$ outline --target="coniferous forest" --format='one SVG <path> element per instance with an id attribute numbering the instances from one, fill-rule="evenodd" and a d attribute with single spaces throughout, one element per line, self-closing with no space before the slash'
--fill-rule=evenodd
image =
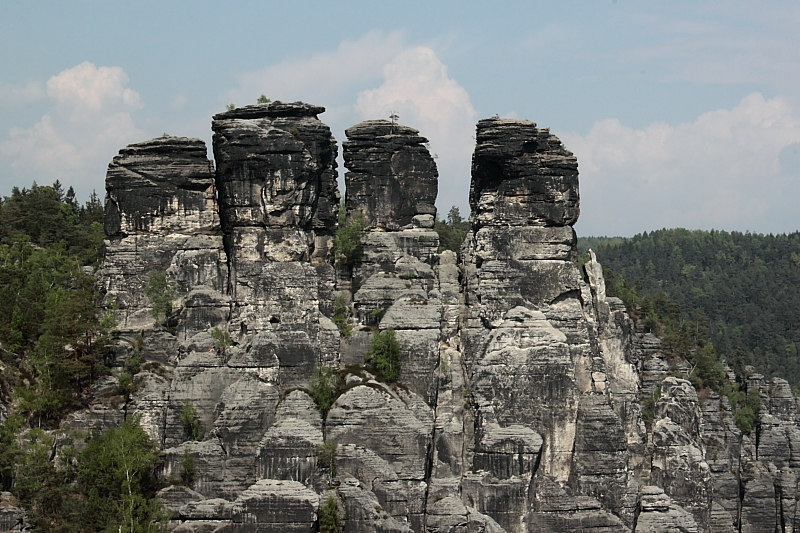
<path id="1" fill-rule="evenodd" d="M 609 292 L 622 298 L 631 307 L 637 308 L 641 319 L 652 323 L 658 314 L 659 301 L 663 314 L 673 314 L 677 321 L 696 331 L 702 331 L 713 345 L 717 355 L 739 371 L 746 365 L 753 365 L 758 372 L 787 379 L 795 389 L 800 388 L 800 245 L 800 233 L 771 235 L 718 231 L 691 231 L 683 229 L 663 229 L 636 235 L 632 238 L 594 238 L 578 239 L 581 251 L 592 248 L 603 267 Z M 663 311 L 669 305 L 672 311 Z"/>
<path id="2" fill-rule="evenodd" d="M 28 522 L 37 531 L 155 531 L 160 528 L 161 512 L 154 493 L 158 488 L 155 473 L 158 459 L 155 446 L 134 419 L 126 421 L 121 427 L 88 435 L 82 450 L 71 444 L 71 436 L 55 430 L 67 414 L 87 406 L 95 380 L 109 373 L 106 362 L 114 321 L 97 313 L 94 268 L 101 259 L 103 232 L 103 205 L 95 193 L 83 205 L 77 201 L 72 187 L 65 192 L 58 181 L 51 186 L 32 185 L 29 189 L 14 188 L 0 203 L 0 325 L 0 490 L 10 490 L 27 512 Z"/>

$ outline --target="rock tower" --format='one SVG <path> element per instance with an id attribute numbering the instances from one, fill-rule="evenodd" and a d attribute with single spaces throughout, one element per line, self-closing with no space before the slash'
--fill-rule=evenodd
<path id="1" fill-rule="evenodd" d="M 412 128 L 386 121 L 366 121 L 347 130 L 344 151 L 346 193 L 342 205 L 336 181 L 337 146 L 328 127 L 317 118 L 324 108 L 303 103 L 274 102 L 231 110 L 213 117 L 215 170 L 201 140 L 165 137 L 128 146 L 111 162 L 107 176 L 106 253 L 98 275 L 104 306 L 119 319 L 118 366 L 135 356 L 145 359 L 131 401 L 97 404 L 67 420 L 74 429 L 113 425 L 134 414 L 164 452 L 163 479 L 178 479 L 186 453 L 194 459 L 198 476 L 192 488 L 177 483 L 160 491 L 174 532 L 316 532 L 320 510 L 332 498 L 345 532 L 671 532 L 796 531 L 800 434 L 795 400 L 785 381 L 752 376 L 748 386 L 761 392 L 764 406 L 755 438 L 740 434 L 725 396 L 699 397 L 689 382 L 674 375 L 691 371 L 666 357 L 657 338 L 636 328 L 619 299 L 606 297 L 602 269 L 593 256 L 580 268 L 573 225 L 579 216 L 578 162 L 555 135 L 531 122 L 493 118 L 478 122 L 470 188 L 471 228 L 459 253 L 440 251 L 434 227 L 438 172 L 422 136 Z M 375 332 L 392 330 L 401 351 L 401 371 L 398 381 L 387 384 L 364 360 Z M 360 261 L 336 265 L 333 247 L 338 227 L 362 219 Z M 174 296 L 170 313 L 156 317 L 146 289 L 154 276 L 165 276 Z M 201 441 L 190 440 L 180 413 L 193 408 L 204 432 Z M 320 375 L 337 380 L 330 407 L 319 408 Z M 643 418 L 642 404 L 653 398 L 652 420 Z"/>

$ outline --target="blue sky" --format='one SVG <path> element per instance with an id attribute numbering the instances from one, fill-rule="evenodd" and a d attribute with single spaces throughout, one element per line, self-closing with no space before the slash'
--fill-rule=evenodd
<path id="1" fill-rule="evenodd" d="M 666 227 L 783 233 L 800 230 L 800 3 L 793 1 L 634 2 L 629 0 L 566 1 L 452 2 L 138 2 L 98 1 L 51 2 L 2 0 L 0 8 L 0 194 L 9 194 L 13 185 L 50 184 L 57 178 L 86 198 L 94 188 L 102 195 L 107 164 L 122 146 L 166 133 L 203 138 L 211 148 L 210 117 L 230 103 L 250 104 L 261 94 L 285 101 L 304 100 L 328 108 L 321 117 L 341 144 L 346 128 L 368 118 L 386 118 L 391 111 L 430 139 L 441 173 L 438 206 L 443 213 L 453 204 L 466 211 L 475 121 L 495 114 L 532 120 L 556 133 L 578 157 L 581 175 L 581 217 L 576 227 L 579 235 L 626 235 Z"/>

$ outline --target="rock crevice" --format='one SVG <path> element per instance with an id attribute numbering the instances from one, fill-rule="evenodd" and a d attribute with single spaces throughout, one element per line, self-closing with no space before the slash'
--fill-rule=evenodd
<path id="1" fill-rule="evenodd" d="M 134 414 L 164 452 L 163 477 L 180 477 L 180 461 L 189 453 L 199 472 L 193 490 L 175 485 L 161 491 L 174 531 L 314 531 L 328 498 L 336 500 L 344 531 L 487 532 L 569 531 L 728 532 L 797 530 L 796 501 L 800 443 L 796 402 L 786 383 L 752 376 L 750 387 L 761 392 L 764 407 L 754 436 L 741 435 L 725 395 L 698 395 L 660 349 L 658 338 L 639 331 L 619 300 L 606 295 L 602 271 L 594 256 L 580 269 L 573 225 L 579 216 L 578 161 L 550 131 L 532 122 L 493 118 L 478 122 L 470 188 L 471 228 L 459 253 L 440 252 L 435 223 L 438 170 L 419 131 L 390 121 L 366 121 L 347 130 L 343 148 L 346 190 L 343 218 L 351 222 L 363 215 L 362 259 L 354 265 L 335 265 L 333 247 L 341 204 L 336 178 L 337 144 L 318 116 L 325 108 L 303 103 L 274 102 L 236 109 L 213 116 L 215 170 L 201 140 L 166 137 L 128 146 L 111 162 L 107 177 L 105 258 L 97 276 L 105 307 L 119 320 L 118 365 L 137 354 L 148 362 L 131 401 L 119 410 L 93 408 L 70 418 L 73 428 L 118 424 L 125 414 Z M 392 329 L 401 351 L 400 378 L 384 384 L 364 358 L 375 332 Z M 169 317 L 154 317 L 145 288 L 153 274 L 165 274 L 174 296 Z M 204 433 L 200 442 L 190 441 L 181 413 L 190 404 Z M 319 410 L 320 375 L 335 376 L 329 407 Z M 646 426 L 642 413 L 643 402 L 657 389 L 661 393 Z"/>

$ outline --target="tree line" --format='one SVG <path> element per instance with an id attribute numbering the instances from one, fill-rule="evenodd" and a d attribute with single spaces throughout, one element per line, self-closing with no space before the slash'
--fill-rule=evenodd
<path id="1" fill-rule="evenodd" d="M 621 294 L 634 290 L 653 299 L 668 299 L 674 304 L 668 314 L 679 322 L 704 331 L 717 352 L 740 373 L 745 365 L 751 365 L 766 375 L 785 378 L 796 388 L 800 388 L 800 252 L 800 232 L 780 235 L 716 231 L 691 231 L 683 229 L 664 229 L 640 234 L 628 239 L 579 239 L 579 247 L 585 249 L 590 242 L 612 285 L 624 279 Z"/>
<path id="2" fill-rule="evenodd" d="M 101 259 L 103 234 L 103 206 L 95 192 L 81 205 L 71 187 L 65 192 L 58 180 L 51 186 L 16 187 L 0 201 L 0 324 L 0 488 L 10 491 L 25 510 L 28 522 L 34 531 L 106 531 L 145 532 L 160 531 L 164 517 L 154 493 L 160 487 L 155 473 L 159 460 L 156 448 L 135 419 L 126 421 L 121 427 L 79 436 L 86 448 L 79 452 L 70 434 L 58 428 L 70 412 L 86 407 L 92 398 L 91 385 L 98 377 L 109 374 L 111 335 L 115 325 L 111 316 L 97 315 L 95 281 L 92 272 Z"/>

